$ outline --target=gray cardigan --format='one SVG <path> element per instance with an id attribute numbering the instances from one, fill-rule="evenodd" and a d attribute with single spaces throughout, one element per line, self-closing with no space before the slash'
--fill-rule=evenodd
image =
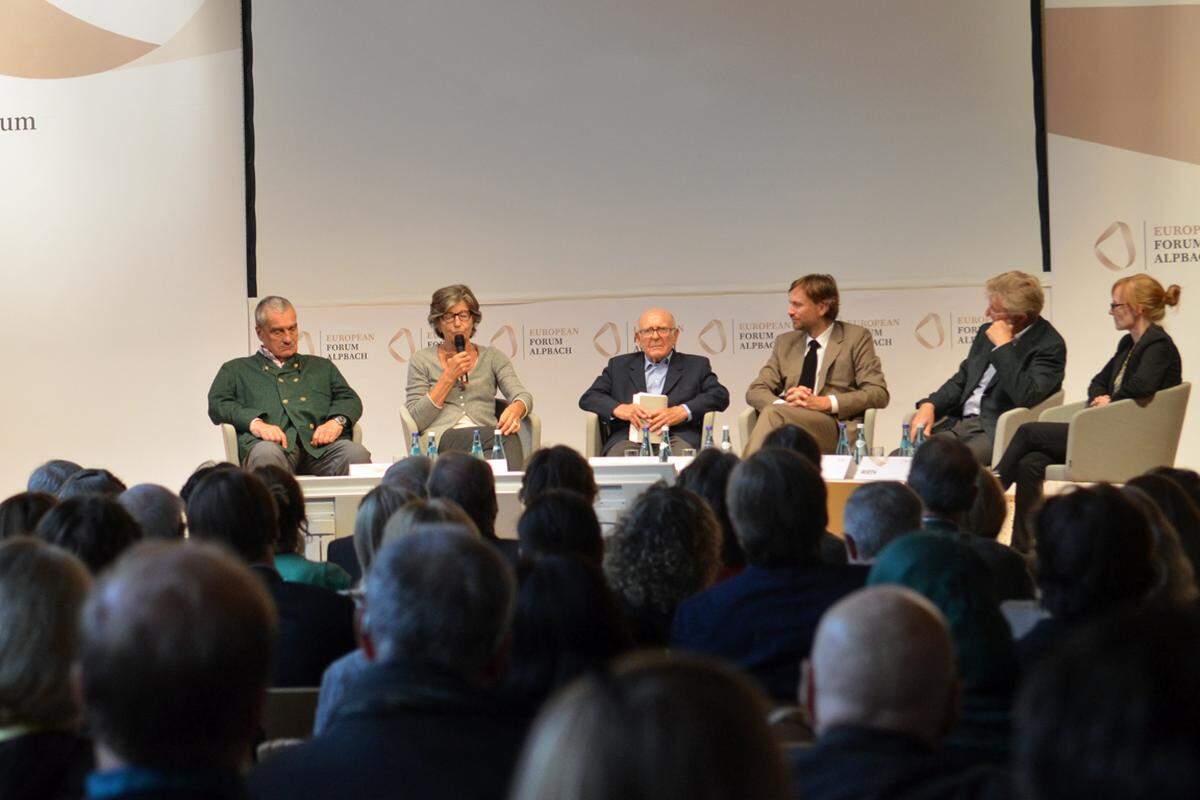
<path id="1" fill-rule="evenodd" d="M 468 382 L 465 389 L 460 386 L 452 388 L 440 410 L 430 399 L 428 393 L 444 371 L 437 357 L 437 344 L 415 352 L 409 364 L 406 394 L 406 406 L 423 435 L 433 433 L 439 440 L 442 433 L 451 428 L 465 415 L 484 427 L 495 428 L 498 422 L 494 403 L 497 390 L 510 402 L 521 399 L 528 412 L 533 410 L 532 396 L 521 383 L 510 360 L 498 350 L 490 346 L 476 345 L 479 353 L 476 365 L 468 374 Z"/>

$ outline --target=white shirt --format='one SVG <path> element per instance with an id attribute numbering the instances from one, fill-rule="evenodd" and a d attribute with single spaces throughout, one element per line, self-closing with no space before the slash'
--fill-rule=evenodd
<path id="1" fill-rule="evenodd" d="M 989 364 L 974 390 L 963 406 L 963 417 L 977 416 L 980 414 L 983 395 L 996 373 L 995 365 Z M 1015 334 L 1011 343 L 1020 338 L 1030 328 L 1028 326 Z M 992 352 L 997 348 L 993 347 Z"/>

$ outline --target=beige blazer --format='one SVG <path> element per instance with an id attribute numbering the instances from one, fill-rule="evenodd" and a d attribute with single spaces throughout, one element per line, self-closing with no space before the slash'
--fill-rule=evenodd
<path id="1" fill-rule="evenodd" d="M 842 419 L 858 419 L 868 408 L 885 408 L 890 399 L 880 360 L 875 353 L 871 332 L 860 326 L 835 320 L 816 381 L 816 394 L 836 396 L 839 408 L 838 417 Z M 759 411 L 771 404 L 787 389 L 798 385 L 805 355 L 805 333 L 793 330 L 778 337 L 769 360 L 749 387 L 746 394 L 746 402 Z"/>

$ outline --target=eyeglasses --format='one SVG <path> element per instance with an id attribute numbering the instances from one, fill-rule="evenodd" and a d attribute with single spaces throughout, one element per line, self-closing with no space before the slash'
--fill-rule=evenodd
<path id="1" fill-rule="evenodd" d="M 450 324 L 456 319 L 460 322 L 464 323 L 470 320 L 474 316 L 469 310 L 455 313 L 448 312 L 441 315 L 441 319 L 445 324 Z"/>
<path id="2" fill-rule="evenodd" d="M 1128 306 L 1128 303 L 1109 303 L 1110 312 L 1115 312 L 1119 308 L 1123 306 Z"/>
<path id="3" fill-rule="evenodd" d="M 637 334 L 652 337 L 662 337 L 664 338 L 671 335 L 677 331 L 677 327 L 654 327 L 650 328 L 640 329 L 635 331 Z"/>

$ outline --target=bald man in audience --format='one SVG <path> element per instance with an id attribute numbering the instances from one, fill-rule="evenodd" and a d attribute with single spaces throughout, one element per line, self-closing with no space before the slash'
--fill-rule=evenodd
<path id="1" fill-rule="evenodd" d="M 934 605 L 913 591 L 897 586 L 878 586 L 857 591 L 835 604 L 822 618 L 801 683 L 801 696 L 811 712 L 819 738 L 813 747 L 791 754 L 797 796 L 812 800 L 843 800 L 871 798 L 939 798 L 982 797 L 1003 783 L 1005 773 L 992 767 L 971 765 L 939 751 L 940 740 L 956 725 L 960 706 L 961 683 L 956 672 L 954 648 L 946 620 Z"/>

